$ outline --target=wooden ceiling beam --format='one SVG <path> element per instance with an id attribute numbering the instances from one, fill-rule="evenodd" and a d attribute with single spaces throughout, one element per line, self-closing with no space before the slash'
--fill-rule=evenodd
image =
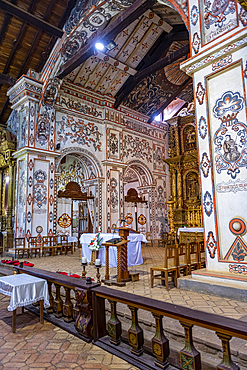
<path id="1" fill-rule="evenodd" d="M 36 68 L 37 72 L 40 72 L 49 56 L 51 52 L 56 41 L 56 37 L 52 36 L 50 40 L 44 53 L 43 52 L 40 60 Z M 58 27 L 58 28 L 63 29 L 64 26 L 72 10 L 75 6 L 76 4 L 76 0 L 69 0 L 67 4 L 67 6 L 59 22 Z"/>
<path id="2" fill-rule="evenodd" d="M 160 108 L 152 114 L 149 120 L 148 119 L 148 123 L 151 123 L 157 115 L 158 115 L 174 100 L 187 86 L 191 81 L 191 78 L 187 78 L 183 84 L 179 86 L 177 90 L 175 92 L 170 98 L 166 100 L 164 104 L 162 104 Z"/>
<path id="3" fill-rule="evenodd" d="M 7 29 L 9 22 L 11 18 L 11 15 L 10 14 L 6 14 L 3 22 L 2 25 L 0 32 L 0 46 L 5 35 L 5 33 Z M 16 4 L 17 0 L 12 0 L 11 2 L 12 4 Z"/>
<path id="4" fill-rule="evenodd" d="M 129 8 L 119 14 L 114 21 L 107 26 L 100 33 L 100 35 L 94 38 L 90 37 L 87 44 L 82 48 L 69 60 L 61 67 L 59 73 L 58 78 L 62 79 L 84 62 L 91 56 L 92 56 L 95 50 L 95 43 L 106 40 L 112 40 L 135 20 L 139 17 L 154 4 L 157 0 L 136 0 Z"/>
<path id="5" fill-rule="evenodd" d="M 1 73 L 0 74 L 0 84 L 12 86 L 15 84 L 16 80 L 15 78 L 11 77 L 8 75 Z"/>
<path id="6" fill-rule="evenodd" d="M 28 12 L 5 0 L 0 0 L 0 9 L 1 9 L 10 14 L 44 31 L 45 32 L 55 36 L 61 38 L 63 34 L 63 30 L 60 29 L 39 18 Z"/>
<path id="7" fill-rule="evenodd" d="M 143 79 L 163 68 L 184 56 L 188 54 L 189 52 L 189 44 L 188 44 L 183 47 L 179 49 L 165 57 L 154 63 L 150 65 L 146 68 L 141 70 L 135 74 L 135 75 L 128 79 L 128 83 L 125 88 L 117 97 L 114 106 L 114 108 L 118 108 L 123 101 L 129 94 L 138 83 Z"/>

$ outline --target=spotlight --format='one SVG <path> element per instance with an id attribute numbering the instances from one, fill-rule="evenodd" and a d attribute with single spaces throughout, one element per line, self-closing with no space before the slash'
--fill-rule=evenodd
<path id="1" fill-rule="evenodd" d="M 95 44 L 95 48 L 101 51 L 104 50 L 105 46 L 102 44 L 104 43 L 98 42 Z"/>

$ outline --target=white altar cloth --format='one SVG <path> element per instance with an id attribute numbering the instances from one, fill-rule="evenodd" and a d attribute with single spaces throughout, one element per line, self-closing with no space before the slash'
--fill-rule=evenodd
<path id="1" fill-rule="evenodd" d="M 47 281 L 27 274 L 18 274 L 16 275 L 12 275 L 0 277 L 0 293 L 7 295 L 11 297 L 9 306 L 8 307 L 8 311 L 14 311 L 17 307 L 21 307 L 29 305 L 37 302 L 44 299 L 44 307 L 46 308 L 50 306 L 49 302 L 49 298 Z"/>
<path id="2" fill-rule="evenodd" d="M 185 227 L 183 228 L 178 228 L 178 237 L 180 234 L 180 232 L 194 232 L 192 233 L 199 232 L 203 232 L 203 228 L 197 227 Z"/>
<path id="3" fill-rule="evenodd" d="M 143 264 L 143 259 L 142 255 L 141 242 L 148 242 L 143 234 L 130 233 L 128 237 L 130 241 L 127 245 L 128 251 L 128 266 L 133 266 Z M 87 247 L 91 241 L 97 234 L 88 233 L 86 234 L 82 234 L 80 238 L 80 242 L 82 246 L 82 257 L 86 257 L 88 261 L 91 261 L 91 255 L 92 251 Z M 109 247 L 109 267 L 117 267 L 117 247 L 111 246 L 113 247 Z M 111 239 L 119 237 L 119 234 L 101 233 L 100 235 L 103 239 L 102 244 Z M 101 266 L 105 266 L 106 263 L 105 248 L 100 248 L 98 257 L 101 261 Z"/>

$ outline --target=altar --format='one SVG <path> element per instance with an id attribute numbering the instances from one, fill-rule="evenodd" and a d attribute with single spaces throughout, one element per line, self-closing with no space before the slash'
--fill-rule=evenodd
<path id="1" fill-rule="evenodd" d="M 146 237 L 142 234 L 129 233 L 128 240 L 130 240 L 127 245 L 128 251 L 128 266 L 134 266 L 138 265 L 143 264 L 143 259 L 142 255 L 141 242 L 147 242 Z M 92 250 L 88 246 L 96 234 L 90 233 L 85 234 L 81 234 L 80 241 L 82 248 L 82 257 L 86 257 L 89 262 L 91 258 Z M 109 267 L 117 267 L 117 247 L 111 246 L 109 249 Z M 114 233 L 102 233 L 99 235 L 103 238 L 102 243 L 104 243 L 110 239 L 119 237 L 119 234 Z M 98 257 L 101 261 L 101 265 L 106 266 L 106 260 L 105 247 L 99 249 L 99 253 Z"/>
<path id="2" fill-rule="evenodd" d="M 178 228 L 178 230 L 177 234 L 179 238 L 179 243 L 187 243 L 188 241 L 191 242 L 200 242 L 204 240 L 204 237 L 203 228 L 199 227 L 185 227 L 181 228 Z"/>

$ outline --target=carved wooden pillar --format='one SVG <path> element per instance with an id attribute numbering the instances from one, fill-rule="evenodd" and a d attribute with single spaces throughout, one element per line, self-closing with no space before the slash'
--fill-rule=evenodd
<path id="1" fill-rule="evenodd" d="M 188 369 L 190 368 L 196 370 L 201 370 L 201 363 L 200 354 L 195 348 L 193 344 L 192 331 L 192 327 L 194 326 L 186 323 L 180 322 L 180 324 L 184 327 L 185 333 L 185 347 L 180 352 L 180 359 L 182 367 L 182 369 Z"/>
<path id="2" fill-rule="evenodd" d="M 47 312 L 49 313 L 53 313 L 53 309 L 54 299 L 52 293 L 52 283 L 51 281 L 47 281 L 48 287 L 49 299 L 49 303 L 50 305 L 48 309 L 47 307 Z"/>
<path id="3" fill-rule="evenodd" d="M 65 316 L 64 320 L 65 322 L 69 322 L 73 321 L 73 305 L 70 298 L 70 291 L 71 289 L 67 287 L 64 287 L 66 294 L 65 302 L 63 304 L 63 315 Z"/>
<path id="4" fill-rule="evenodd" d="M 128 331 L 128 336 L 129 342 L 132 347 L 131 353 L 136 354 L 134 355 L 140 356 L 143 352 L 143 348 L 142 348 L 144 341 L 143 335 L 143 331 L 139 325 L 138 322 L 138 317 L 137 312 L 138 308 L 130 306 L 128 306 L 131 312 L 132 318 L 132 324 L 129 330 Z"/>
<path id="5" fill-rule="evenodd" d="M 60 285 L 56 284 L 55 283 L 56 293 L 56 298 L 54 300 L 53 305 L 56 318 L 57 317 L 61 317 L 63 312 L 63 302 L 61 298 L 60 291 Z"/>
<path id="6" fill-rule="evenodd" d="M 230 344 L 231 343 L 229 343 L 232 337 L 229 335 L 216 332 L 217 335 L 222 342 L 223 355 L 223 359 L 221 363 L 217 366 L 217 370 L 238 370 L 240 369 L 238 365 L 234 364 L 231 359 Z"/>
<path id="7" fill-rule="evenodd" d="M 120 338 L 122 331 L 121 327 L 121 323 L 118 319 L 116 311 L 116 302 L 111 300 L 109 300 L 109 302 L 111 306 L 111 316 L 109 321 L 108 322 L 108 333 L 111 338 L 110 342 L 116 345 L 119 345 L 121 341 Z"/>
<path id="8" fill-rule="evenodd" d="M 169 355 L 169 342 L 167 338 L 165 336 L 163 330 L 163 325 L 162 320 L 163 316 L 154 314 L 153 315 L 156 321 L 156 331 L 155 335 L 152 339 L 152 351 L 156 358 L 155 364 L 159 367 L 163 369 L 167 368 L 169 365 L 167 358 Z"/>
<path id="9" fill-rule="evenodd" d="M 76 288 L 75 291 L 76 307 L 78 308 L 79 312 L 74 325 L 76 330 L 82 335 L 86 337 L 91 339 L 92 337 L 92 314 L 91 297 L 89 291 L 80 288 Z"/>
<path id="10" fill-rule="evenodd" d="M 182 188 L 182 168 L 180 164 L 177 169 L 177 191 L 178 201 L 177 205 L 180 210 L 183 206 Z"/>
<path id="11" fill-rule="evenodd" d="M 176 172 L 175 168 L 171 167 L 173 168 L 170 168 L 171 180 L 171 192 L 172 200 L 175 201 L 175 209 L 176 207 L 177 201 L 177 197 L 176 180 Z"/>
<path id="12" fill-rule="evenodd" d="M 13 202 L 13 182 L 14 170 L 14 166 L 15 162 L 14 162 L 11 157 L 9 160 L 9 179 L 8 190 L 7 209 L 7 229 L 6 227 L 7 235 L 7 247 L 8 249 L 13 247 L 13 227 L 12 222 Z"/>

